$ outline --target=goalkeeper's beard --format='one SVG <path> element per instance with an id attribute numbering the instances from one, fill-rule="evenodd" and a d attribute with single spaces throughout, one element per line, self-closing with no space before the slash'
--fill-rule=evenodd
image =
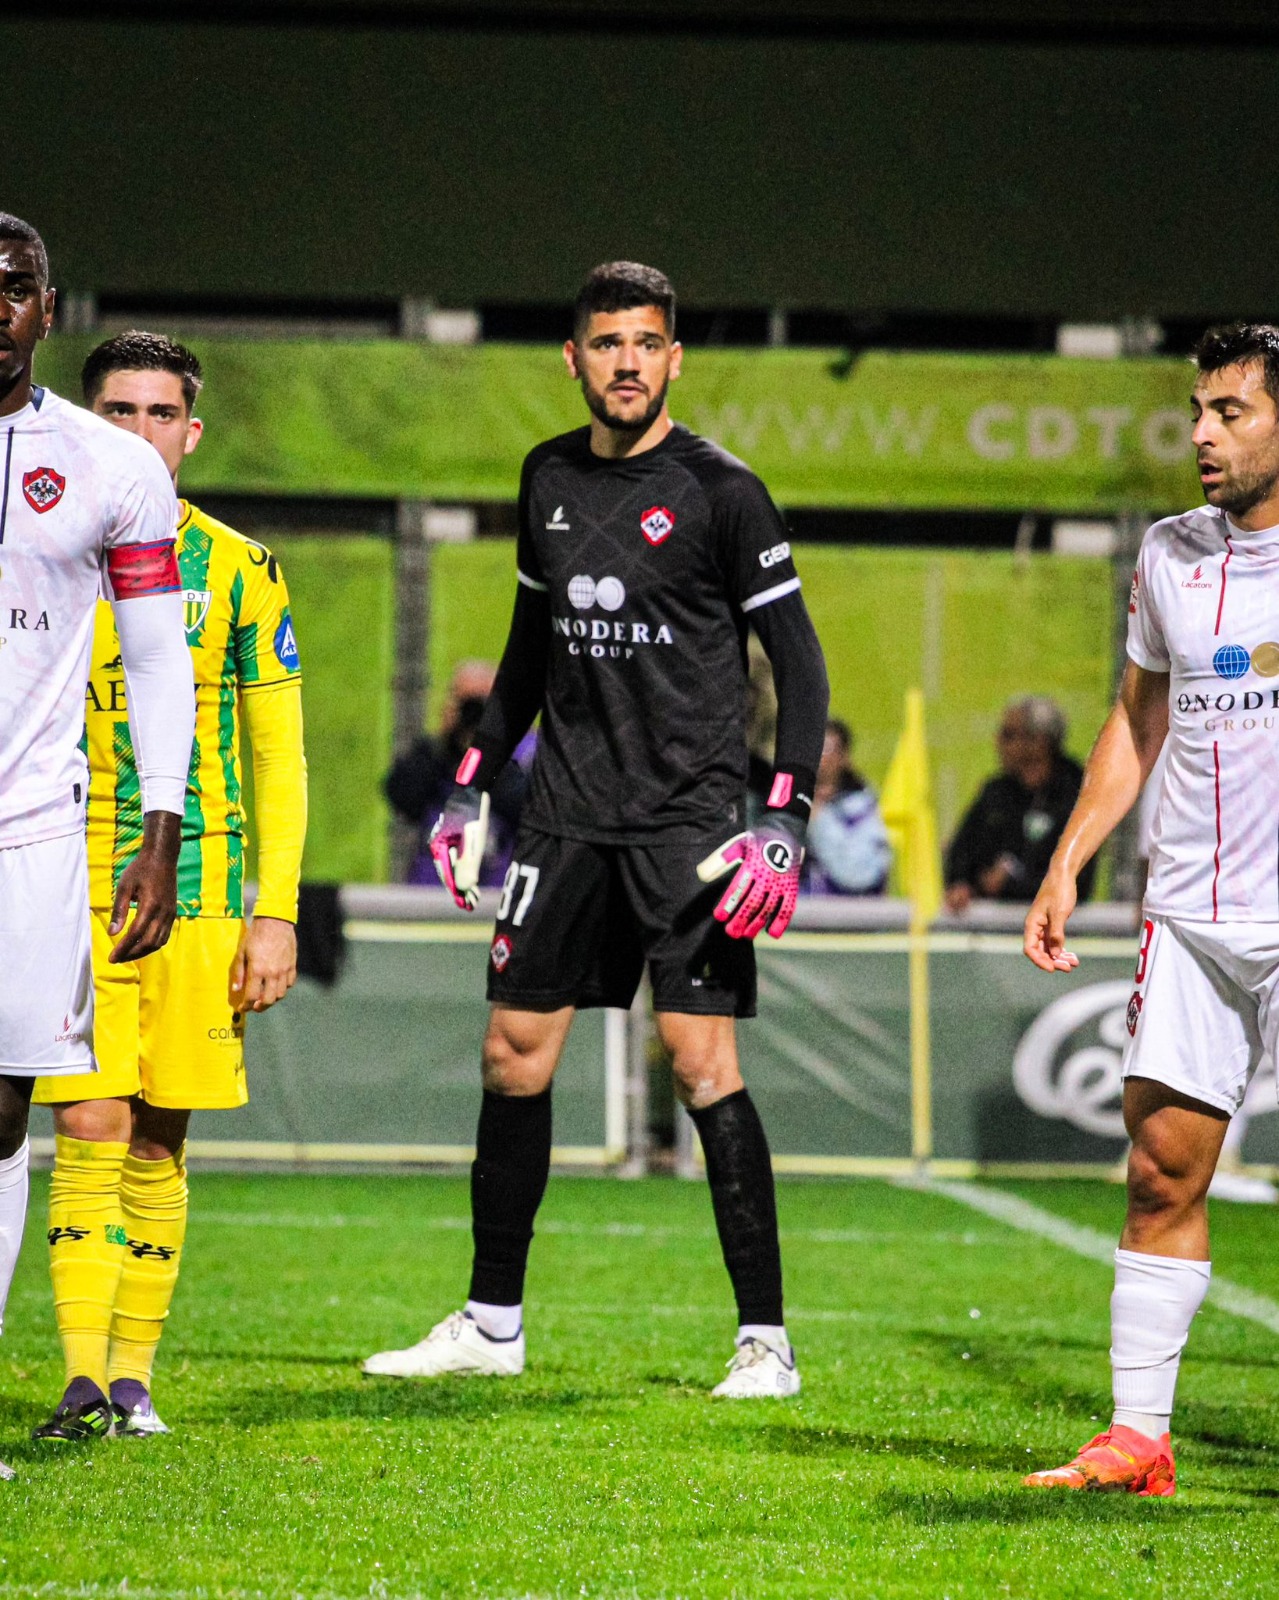
<path id="1" fill-rule="evenodd" d="M 601 424 L 618 433 L 638 437 L 642 436 L 659 416 L 666 402 L 669 385 L 669 377 L 663 384 L 660 390 L 650 401 L 641 417 L 637 419 L 624 418 L 610 410 L 608 394 L 591 388 L 584 377 L 582 383 L 583 396 L 590 412 Z"/>

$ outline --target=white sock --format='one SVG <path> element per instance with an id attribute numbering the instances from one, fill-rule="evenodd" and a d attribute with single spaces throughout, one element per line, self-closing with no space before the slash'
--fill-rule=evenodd
<path id="1" fill-rule="evenodd" d="M 14 1156 L 0 1162 L 0 1331 L 3 1327 L 3 1315 L 21 1247 L 28 1200 L 29 1143 L 26 1139 Z"/>
<path id="2" fill-rule="evenodd" d="M 792 1358 L 792 1351 L 784 1325 L 763 1325 L 741 1324 L 738 1329 L 735 1343 L 740 1345 L 749 1339 L 756 1339 L 773 1349 L 788 1363 Z"/>
<path id="3" fill-rule="evenodd" d="M 1115 1253 L 1115 1287 L 1111 1298 L 1112 1338 L 1113 1424 L 1125 1425 L 1146 1436 L 1156 1439 L 1169 1430 L 1181 1352 L 1188 1338 L 1189 1328 L 1209 1288 L 1211 1263 L 1137 1253 L 1118 1248 Z"/>
<path id="4" fill-rule="evenodd" d="M 499 1306 L 468 1300 L 464 1309 L 485 1335 L 494 1340 L 512 1340 L 520 1333 L 522 1326 L 522 1305 L 508 1306 Z"/>

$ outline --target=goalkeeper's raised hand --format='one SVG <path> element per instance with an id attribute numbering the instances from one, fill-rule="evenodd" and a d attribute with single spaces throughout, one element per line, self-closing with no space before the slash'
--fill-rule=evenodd
<path id="1" fill-rule="evenodd" d="M 478 902 L 478 887 L 487 838 L 490 800 L 488 793 L 470 785 L 457 784 L 430 834 L 429 849 L 439 877 L 460 908 L 473 912 Z"/>
<path id="2" fill-rule="evenodd" d="M 754 939 L 765 927 L 773 938 L 780 938 L 791 920 L 797 903 L 804 850 L 805 825 L 790 812 L 768 812 L 754 830 L 737 834 L 699 864 L 696 872 L 703 883 L 712 883 L 737 867 L 735 875 L 713 913 L 716 919 L 725 924 L 729 937 Z"/>

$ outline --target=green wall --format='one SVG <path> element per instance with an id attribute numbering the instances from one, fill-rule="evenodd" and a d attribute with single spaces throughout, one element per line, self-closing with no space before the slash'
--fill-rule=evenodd
<path id="1" fill-rule="evenodd" d="M 624 255 L 654 260 L 671 273 L 688 304 L 909 310 L 1084 317 L 1256 313 L 1273 304 L 1279 237 L 1268 114 L 1279 87 L 1279 51 L 1226 45 L 1205 12 L 1202 47 L 814 38 L 520 32 L 518 26 L 401 28 L 250 26 L 172 17 L 156 22 L 75 21 L 63 14 L 0 22 L 9 129 L 4 204 L 46 230 L 59 285 L 86 290 L 266 296 L 431 296 L 445 304 L 568 300 L 590 264 Z"/>
<path id="2" fill-rule="evenodd" d="M 1189 407 L 1192 370 L 1186 361 L 1164 358 L 1099 361 L 1046 356 L 868 352 L 850 367 L 837 350 L 806 349 L 694 350 L 671 397 L 673 415 L 749 462 L 782 506 L 1012 509 L 1094 514 L 1183 507 L 1197 498 Z M 207 378 L 198 406 L 207 431 L 182 480 L 194 491 L 514 501 L 526 453 L 545 438 L 580 426 L 586 413 L 557 348 L 541 345 L 426 346 L 400 341 L 193 339 Z M 90 338 L 59 335 L 40 351 L 37 374 L 57 392 L 74 395 Z"/>
<path id="3" fill-rule="evenodd" d="M 857 760 L 877 784 L 882 779 L 901 723 L 903 691 L 916 683 L 925 689 L 935 788 L 943 837 L 948 834 L 974 790 L 993 765 L 992 734 L 1001 704 L 1014 693 L 1047 692 L 1059 697 L 1071 718 L 1071 748 L 1085 754 L 1108 707 L 1111 676 L 1111 579 L 1107 563 L 1036 555 L 1021 563 L 1010 555 L 801 546 L 798 557 L 809 605 L 828 657 L 835 711 L 855 728 Z M 273 540 L 291 590 L 302 658 L 311 788 L 311 826 L 305 869 L 310 877 L 374 882 L 385 875 L 386 813 L 379 786 L 389 760 L 392 615 L 391 548 L 377 538 L 293 538 Z M 504 641 L 514 592 L 512 545 L 499 540 L 434 549 L 430 721 L 434 722 L 452 665 L 463 656 L 499 656 Z"/>

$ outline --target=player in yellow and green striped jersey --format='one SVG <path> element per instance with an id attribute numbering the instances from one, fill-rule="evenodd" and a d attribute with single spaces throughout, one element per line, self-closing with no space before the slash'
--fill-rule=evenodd
<path id="1" fill-rule="evenodd" d="M 243 1056 L 244 1017 L 279 1000 L 295 980 L 297 899 L 306 817 L 300 662 L 283 574 L 270 551 L 180 500 L 177 553 L 195 681 L 197 713 L 178 866 L 178 918 L 166 949 L 142 963 L 112 964 L 106 929 L 118 879 L 141 843 L 140 793 L 118 644 L 109 607 L 99 606 L 85 710 L 89 765 L 88 838 L 94 953 L 96 1074 L 40 1081 L 35 1098 L 54 1107 L 56 1143 L 49 1235 L 56 1313 L 66 1361 L 67 1389 L 56 1412 L 35 1437 L 54 1439 L 165 1431 L 150 1400 L 152 1363 L 176 1282 L 186 1220 L 187 1190 L 183 1151 L 191 1110 L 239 1106 L 248 1099 Z M 85 399 L 98 414 L 149 439 L 177 480 L 182 460 L 197 446 L 203 426 L 191 411 L 203 377 L 194 355 L 160 335 L 132 332 L 108 341 L 89 356 L 84 373 Z M 246 830 L 241 757 L 242 723 L 252 746 L 259 888 L 253 918 L 245 925 L 244 873 Z"/>

